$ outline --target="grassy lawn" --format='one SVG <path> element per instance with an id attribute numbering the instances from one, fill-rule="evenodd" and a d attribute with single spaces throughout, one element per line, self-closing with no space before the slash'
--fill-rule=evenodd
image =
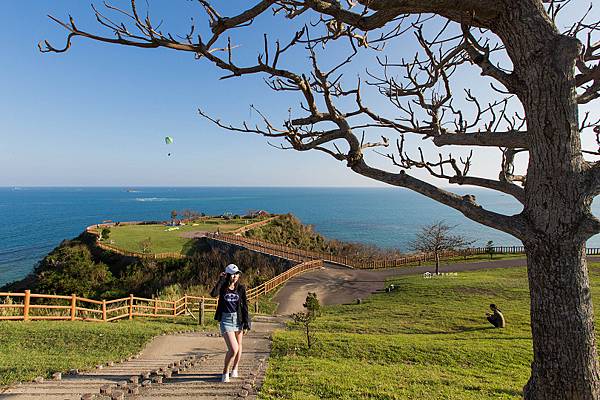
<path id="1" fill-rule="evenodd" d="M 181 234 L 187 232 L 203 231 L 214 232 L 218 230 L 222 232 L 232 231 L 246 225 L 245 220 L 231 220 L 227 221 L 214 219 L 216 223 L 200 223 L 195 226 L 191 225 L 181 226 L 174 230 L 171 227 L 162 225 L 127 225 L 112 227 L 110 234 L 109 239 L 104 241 L 126 251 L 141 252 L 142 250 L 140 243 L 149 237 L 151 241 L 150 249 L 152 253 L 175 252 L 181 253 L 185 251 L 191 241 L 189 238 L 182 237 Z"/>
<path id="2" fill-rule="evenodd" d="M 458 256 L 447 258 L 443 258 L 440 262 L 440 266 L 443 266 L 460 263 L 481 262 L 494 261 L 512 259 L 524 259 L 526 258 L 525 254 L 499 253 L 495 253 L 491 261 L 488 254 L 469 255 L 466 259 L 464 256 Z M 409 263 L 405 266 L 435 266 L 435 261 L 429 261 L 422 263 Z"/>
<path id="3" fill-rule="evenodd" d="M 461 273 L 455 277 L 425 279 L 420 276 L 402 277 L 390 280 L 401 288 L 397 291 L 373 295 L 362 304 L 327 307 L 315 324 L 317 343 L 308 351 L 302 331 L 292 326 L 289 330 L 276 332 L 269 367 L 260 398 L 265 399 L 474 399 L 520 399 L 522 388 L 529 376 L 532 357 L 527 279 L 525 267 Z M 507 319 L 507 329 L 494 329 L 484 318 L 490 303 L 496 303 Z M 590 265 L 590 273 L 595 299 L 600 298 L 600 264 Z"/>
<path id="4" fill-rule="evenodd" d="M 274 301 L 275 296 L 283 286 L 283 284 L 277 288 L 271 291 L 264 295 L 260 296 L 258 300 L 259 302 L 259 314 L 273 315 L 275 312 L 279 303 Z M 254 305 L 250 304 L 251 313 L 254 309 Z"/>
<path id="5" fill-rule="evenodd" d="M 0 386 L 19 381 L 27 381 L 39 376 L 49 377 L 53 372 L 66 371 L 73 368 L 86 369 L 93 368 L 96 364 L 119 360 L 138 353 L 150 339 L 157 335 L 174 331 L 206 329 L 217 330 L 211 315 L 206 318 L 208 326 L 200 327 L 191 318 L 172 322 L 144 320 L 121 321 L 114 323 L 102 323 L 51 321 L 13 322 L 0 322 Z"/>

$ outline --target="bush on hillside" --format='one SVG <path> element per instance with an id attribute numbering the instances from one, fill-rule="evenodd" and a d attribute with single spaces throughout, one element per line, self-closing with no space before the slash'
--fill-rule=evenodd
<path id="1" fill-rule="evenodd" d="M 296 217 L 291 214 L 282 215 L 265 225 L 250 230 L 244 233 L 245 237 L 262 240 L 270 243 L 279 244 L 306 250 L 344 256 L 352 256 L 360 258 L 379 259 L 390 259 L 403 257 L 403 253 L 397 250 L 387 249 L 382 249 L 377 246 L 359 243 L 343 242 L 336 240 L 327 240 L 321 235 L 315 232 L 313 226 L 303 224 Z"/>
<path id="2" fill-rule="evenodd" d="M 95 263 L 87 246 L 78 242 L 72 242 L 64 242 L 41 261 L 36 269 L 37 281 L 35 290 L 46 293 L 69 294 L 77 294 L 84 297 L 96 297 L 108 289 L 115 279 L 105 263 Z"/>

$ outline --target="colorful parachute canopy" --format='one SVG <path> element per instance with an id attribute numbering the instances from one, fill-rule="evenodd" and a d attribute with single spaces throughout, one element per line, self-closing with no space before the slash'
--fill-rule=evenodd
<path id="1" fill-rule="evenodd" d="M 168 144 L 172 144 L 173 142 L 173 138 L 169 136 L 166 136 L 165 138 L 165 142 L 168 146 Z"/>

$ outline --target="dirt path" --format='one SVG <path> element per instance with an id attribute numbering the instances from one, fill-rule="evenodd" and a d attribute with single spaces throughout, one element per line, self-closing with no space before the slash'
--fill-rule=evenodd
<path id="1" fill-rule="evenodd" d="M 289 280 L 273 299 L 279 303 L 277 314 L 286 315 L 304 310 L 303 305 L 308 291 L 316 292 L 321 304 L 327 305 L 348 303 L 355 302 L 357 298 L 364 298 L 373 293 L 384 289 L 385 280 L 393 276 L 414 275 L 435 271 L 435 266 L 404 267 L 381 270 L 360 270 L 341 267 L 331 264 L 326 264 L 324 268 L 308 272 Z M 440 272 L 460 272 L 487 269 L 491 269 L 522 266 L 526 266 L 526 258 L 490 261 L 459 263 L 440 266 Z M 588 257 L 588 261 L 600 262 L 600 257 Z"/>

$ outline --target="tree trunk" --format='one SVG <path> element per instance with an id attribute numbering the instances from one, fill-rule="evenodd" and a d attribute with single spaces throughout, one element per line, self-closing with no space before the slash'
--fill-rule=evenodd
<path id="1" fill-rule="evenodd" d="M 530 308 L 534 356 L 531 377 L 524 389 L 524 399 L 531 400 L 598 400 L 600 396 L 600 380 L 594 329 L 593 310 L 585 254 L 585 235 L 580 232 L 582 223 L 590 220 L 592 196 L 588 192 L 585 173 L 587 167 L 582 155 L 574 74 L 575 62 L 581 46 L 577 40 L 560 34 L 552 21 L 548 18 L 539 1 L 526 0 L 519 2 L 511 2 L 502 17 L 496 20 L 496 31 L 504 43 L 514 66 L 515 90 L 522 103 L 527 119 L 527 131 L 530 144 L 523 215 L 527 223 L 521 238 L 526 247 L 531 304 Z"/>
<path id="2" fill-rule="evenodd" d="M 585 256 L 585 243 L 566 243 L 546 242 L 527 245 L 529 287 L 531 296 L 531 326 L 533 338 L 534 358 L 531 377 L 524 389 L 524 398 L 528 400 L 597 400 L 600 394 L 597 357 L 594 330 L 594 322 L 589 281 Z"/>
<path id="3" fill-rule="evenodd" d="M 438 275 L 439 273 L 439 269 L 440 257 L 438 252 L 436 252 L 435 255 L 435 274 Z"/>

